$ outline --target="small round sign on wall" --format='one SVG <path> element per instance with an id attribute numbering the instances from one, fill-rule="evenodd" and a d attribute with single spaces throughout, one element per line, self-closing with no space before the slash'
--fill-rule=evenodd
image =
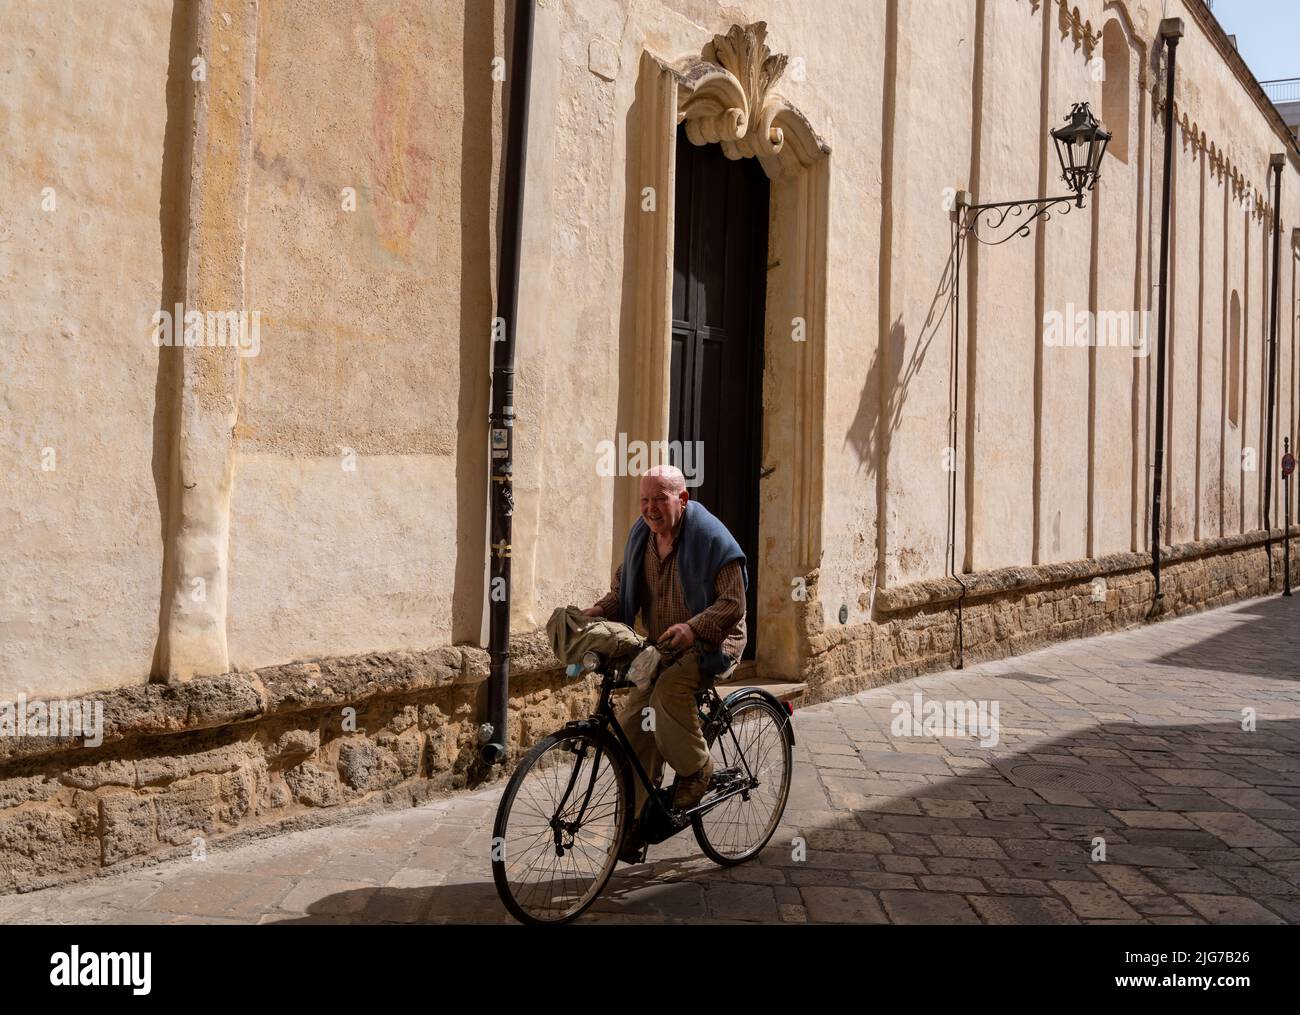
<path id="1" fill-rule="evenodd" d="M 1282 474 L 1284 478 L 1290 477 L 1295 468 L 1295 456 L 1288 451 L 1283 457 L 1281 462 Z"/>

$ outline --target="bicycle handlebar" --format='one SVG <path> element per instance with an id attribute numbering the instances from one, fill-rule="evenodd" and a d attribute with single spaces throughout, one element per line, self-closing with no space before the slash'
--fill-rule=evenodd
<path id="1" fill-rule="evenodd" d="M 665 669 L 673 665 L 683 657 L 694 645 L 685 646 L 669 655 L 671 650 L 660 648 L 658 643 L 647 641 L 647 646 L 652 646 L 660 652 L 660 666 Z"/>

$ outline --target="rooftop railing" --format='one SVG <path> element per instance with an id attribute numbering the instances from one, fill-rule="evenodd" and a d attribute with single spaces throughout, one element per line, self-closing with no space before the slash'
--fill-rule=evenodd
<path id="1" fill-rule="evenodd" d="M 1259 82 L 1270 101 L 1276 104 L 1296 101 L 1300 101 L 1300 77 L 1295 78 L 1277 79 Z"/>

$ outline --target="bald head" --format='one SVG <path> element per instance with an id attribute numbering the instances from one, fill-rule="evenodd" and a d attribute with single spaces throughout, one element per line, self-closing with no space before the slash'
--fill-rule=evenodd
<path id="1" fill-rule="evenodd" d="M 642 489 L 644 489 L 646 480 L 651 479 L 660 480 L 664 488 L 670 493 L 675 495 L 686 491 L 686 479 L 681 470 L 671 464 L 661 464 L 654 466 L 645 472 L 642 479 Z"/>
<path id="2" fill-rule="evenodd" d="M 684 474 L 672 465 L 656 465 L 642 475 L 640 482 L 640 509 L 642 518 L 656 535 L 667 536 L 676 529 L 689 499 Z"/>

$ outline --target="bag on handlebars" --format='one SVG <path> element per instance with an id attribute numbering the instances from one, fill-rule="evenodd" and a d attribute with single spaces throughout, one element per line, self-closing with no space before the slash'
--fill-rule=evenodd
<path id="1" fill-rule="evenodd" d="M 547 633 L 553 652 L 559 660 L 567 665 L 580 664 L 586 652 L 595 652 L 611 662 L 621 662 L 638 652 L 645 642 L 629 625 L 603 618 L 584 616 L 580 607 L 568 606 L 555 609 L 547 624 Z"/>
<path id="2" fill-rule="evenodd" d="M 649 645 L 635 657 L 625 676 L 627 680 L 631 681 L 637 688 L 643 691 L 651 684 L 657 675 L 662 658 L 661 653 L 655 645 Z"/>

